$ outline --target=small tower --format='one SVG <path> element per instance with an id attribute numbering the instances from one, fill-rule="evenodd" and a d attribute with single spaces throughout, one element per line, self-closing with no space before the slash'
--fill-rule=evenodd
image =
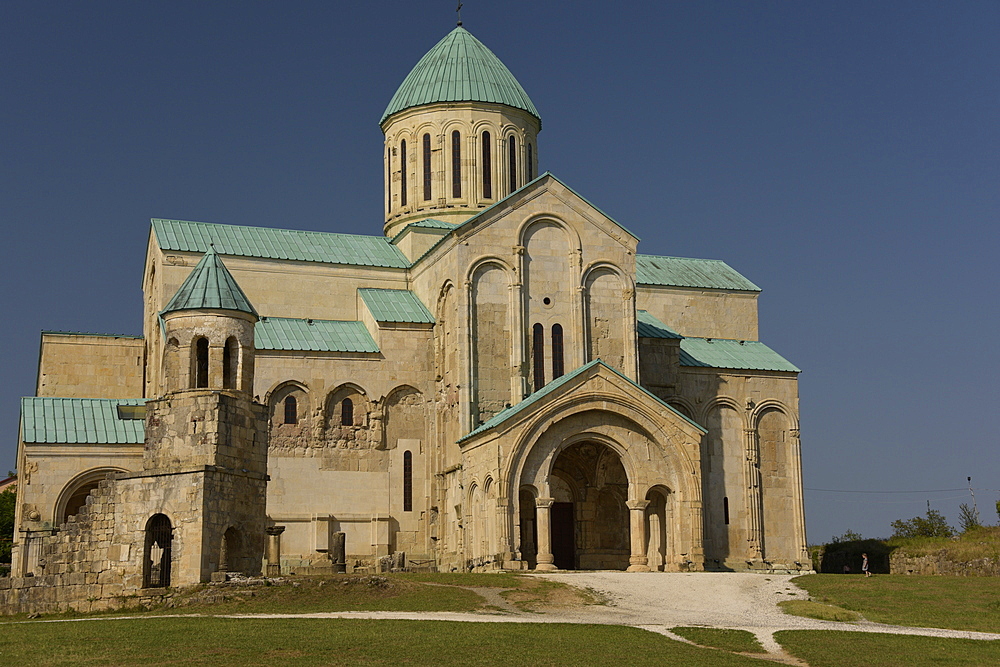
<path id="1" fill-rule="evenodd" d="M 414 67 L 394 95 L 379 122 L 385 136 L 385 235 L 392 237 L 410 223 L 429 218 L 458 224 L 501 199 L 537 176 L 537 135 L 541 128 L 541 119 L 531 100 L 505 65 L 482 43 L 460 25 L 433 47 Z"/>
<path id="2" fill-rule="evenodd" d="M 162 585 L 186 585 L 208 581 L 215 573 L 229 571 L 260 574 L 265 537 L 267 464 L 267 409 L 252 400 L 254 364 L 254 327 L 258 314 L 214 250 L 210 248 L 160 315 L 167 344 L 164 357 L 165 393 L 147 404 L 143 471 L 129 478 L 146 490 L 138 496 L 145 500 L 133 508 L 145 522 L 146 538 L 143 559 L 144 587 L 159 579 Z M 162 582 L 164 572 L 171 573 L 167 582 Z"/>

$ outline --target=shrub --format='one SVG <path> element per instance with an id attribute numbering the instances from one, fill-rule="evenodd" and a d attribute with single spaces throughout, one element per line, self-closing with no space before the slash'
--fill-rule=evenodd
<path id="1" fill-rule="evenodd" d="M 905 539 L 919 537 L 950 537 L 954 535 L 954 530 L 949 526 L 945 517 L 937 510 L 929 509 L 924 517 L 915 517 L 909 520 L 896 520 L 891 523 L 894 532 L 891 538 L 901 538 Z"/>

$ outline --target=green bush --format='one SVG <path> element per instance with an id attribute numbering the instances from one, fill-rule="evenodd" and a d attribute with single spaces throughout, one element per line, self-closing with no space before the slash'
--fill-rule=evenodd
<path id="1" fill-rule="evenodd" d="M 909 520 L 896 520 L 890 523 L 894 531 L 892 538 L 939 537 L 947 538 L 954 535 L 954 530 L 949 526 L 945 517 L 937 510 L 929 509 L 924 517 L 915 517 Z"/>

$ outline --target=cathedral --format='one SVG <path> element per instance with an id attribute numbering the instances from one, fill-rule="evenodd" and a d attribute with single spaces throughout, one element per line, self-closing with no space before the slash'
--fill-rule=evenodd
<path id="1" fill-rule="evenodd" d="M 538 173 L 540 115 L 522 86 L 491 51 L 460 25 L 429 50 L 394 93 L 379 123 L 384 134 L 384 223 L 382 235 L 354 235 L 152 219 L 143 274 L 143 336 L 42 332 L 36 396 L 22 399 L 18 467 L 20 474 L 12 577 L 58 585 L 104 586 L 96 597 L 209 581 L 217 573 L 369 571 L 389 559 L 398 566 L 446 571 L 596 569 L 640 571 L 808 571 L 800 457 L 797 368 L 758 339 L 757 286 L 723 261 L 638 254 L 638 238 L 552 173 Z"/>

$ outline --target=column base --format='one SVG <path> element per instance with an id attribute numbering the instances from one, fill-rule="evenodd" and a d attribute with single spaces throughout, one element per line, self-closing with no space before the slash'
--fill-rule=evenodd
<path id="1" fill-rule="evenodd" d="M 537 563 L 534 571 L 555 571 L 559 569 L 552 563 Z"/>
<path id="2" fill-rule="evenodd" d="M 647 565 L 638 564 L 634 564 L 629 566 L 626 570 L 626 572 L 649 572 L 653 570 Z"/>

